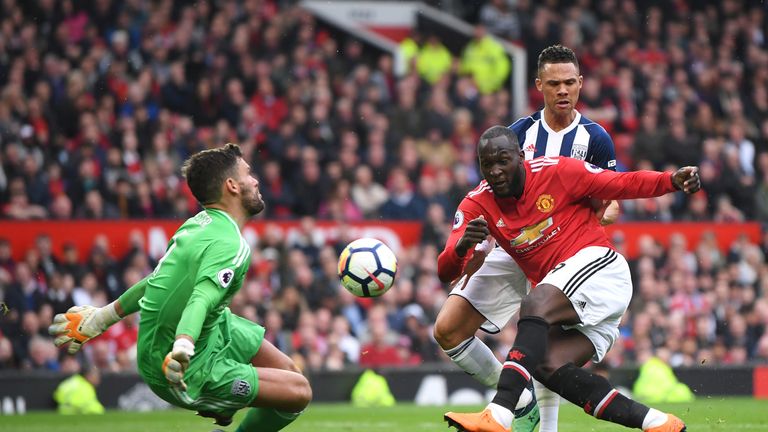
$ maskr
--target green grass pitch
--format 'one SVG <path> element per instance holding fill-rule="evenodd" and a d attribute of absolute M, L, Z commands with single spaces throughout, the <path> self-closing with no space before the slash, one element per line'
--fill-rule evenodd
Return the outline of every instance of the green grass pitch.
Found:
<path fill-rule="evenodd" d="M 35 412 L 20 416 L 0 416 L 0 432 L 41 432 L 56 431 L 79 432 L 141 432 L 148 431 L 209 432 L 215 428 L 208 420 L 197 417 L 191 412 L 179 410 L 149 413 L 135 413 L 111 411 L 102 416 L 62 416 L 49 412 Z M 447 426 L 441 419 L 446 407 L 419 407 L 412 405 L 400 405 L 389 408 L 356 408 L 343 404 L 318 404 L 313 405 L 294 423 L 284 430 L 291 432 L 366 432 L 387 431 L 410 432 L 448 431 Z M 657 408 L 677 414 L 686 421 L 689 432 L 730 431 L 768 431 L 768 401 L 743 398 L 702 397 L 692 403 L 662 405 Z M 564 432 L 578 432 L 627 431 L 631 429 L 590 418 L 573 405 L 563 405 L 560 412 L 559 431 Z M 224 430 L 234 431 L 238 420 L 243 416 L 241 411 L 233 424 Z M 460 407 L 455 410 L 473 410 L 481 407 Z"/>

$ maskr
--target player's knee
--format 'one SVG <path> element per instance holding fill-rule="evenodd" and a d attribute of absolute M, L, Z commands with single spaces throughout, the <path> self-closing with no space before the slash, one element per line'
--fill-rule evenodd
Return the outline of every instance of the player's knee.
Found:
<path fill-rule="evenodd" d="M 529 317 L 539 317 L 543 319 L 546 315 L 546 311 L 533 295 L 531 293 L 522 299 L 521 303 L 519 315 L 522 317 L 528 316 Z"/>
<path fill-rule="evenodd" d="M 313 397 L 311 386 L 307 378 L 302 375 L 300 375 L 292 386 L 293 399 L 295 412 L 301 411 L 309 405 Z"/>
<path fill-rule="evenodd" d="M 540 285 L 522 299 L 519 313 L 521 317 L 528 316 L 534 316 L 539 317 L 551 324 L 558 318 L 556 312 L 560 306 L 558 295 L 559 289 L 551 285 Z"/>
<path fill-rule="evenodd" d="M 436 341 L 443 350 L 448 350 L 456 347 L 463 341 L 468 338 L 462 335 L 457 326 L 451 324 L 450 320 L 444 319 L 440 316 L 438 316 L 433 329 L 433 334 Z"/>

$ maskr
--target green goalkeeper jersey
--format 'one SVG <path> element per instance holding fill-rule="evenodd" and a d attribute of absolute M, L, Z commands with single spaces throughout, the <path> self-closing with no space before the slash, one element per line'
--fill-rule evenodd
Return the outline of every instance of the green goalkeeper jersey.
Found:
<path fill-rule="evenodd" d="M 139 302 L 141 314 L 137 350 L 139 372 L 146 381 L 160 384 L 166 382 L 162 369 L 162 363 L 167 353 L 171 351 L 175 338 L 182 334 L 191 336 L 195 343 L 195 352 L 187 373 L 192 374 L 203 365 L 205 359 L 215 352 L 229 340 L 229 313 L 226 309 L 234 295 L 241 287 L 250 262 L 251 251 L 237 224 L 226 212 L 216 209 L 205 209 L 181 225 L 170 241 L 166 251 L 147 281 L 145 293 Z"/>

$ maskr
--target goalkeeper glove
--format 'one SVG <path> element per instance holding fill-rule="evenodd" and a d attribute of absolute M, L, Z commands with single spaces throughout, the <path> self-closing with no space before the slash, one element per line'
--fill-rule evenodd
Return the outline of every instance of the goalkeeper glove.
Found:
<path fill-rule="evenodd" d="M 56 314 L 48 330 L 51 335 L 56 336 L 54 342 L 57 347 L 61 346 L 69 342 L 68 353 L 74 354 L 89 340 L 101 334 L 105 331 L 113 324 L 120 320 L 121 318 L 115 309 L 115 302 L 101 308 L 97 308 L 92 306 L 76 306 L 69 309 L 65 314 Z"/>
<path fill-rule="evenodd" d="M 166 378 L 172 386 L 176 387 L 182 391 L 186 391 L 187 387 L 184 381 L 184 374 L 188 367 L 190 362 L 190 358 L 194 355 L 194 343 L 188 339 L 184 338 L 180 338 L 175 340 L 172 351 L 167 354 L 162 365 L 162 371 Z"/>

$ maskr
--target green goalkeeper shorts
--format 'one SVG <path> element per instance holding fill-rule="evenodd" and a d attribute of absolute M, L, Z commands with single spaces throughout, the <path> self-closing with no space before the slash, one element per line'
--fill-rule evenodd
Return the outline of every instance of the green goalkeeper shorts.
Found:
<path fill-rule="evenodd" d="M 265 331 L 264 327 L 233 314 L 230 317 L 230 341 L 212 355 L 196 359 L 197 362 L 203 361 L 203 366 L 193 374 L 183 377 L 187 387 L 187 392 L 182 392 L 168 385 L 159 386 L 155 384 L 149 384 L 151 389 L 160 397 L 175 406 L 198 411 L 208 411 L 227 417 L 232 416 L 237 410 L 250 406 L 258 393 L 258 376 L 256 368 L 251 365 L 251 360 L 261 347 Z"/>

